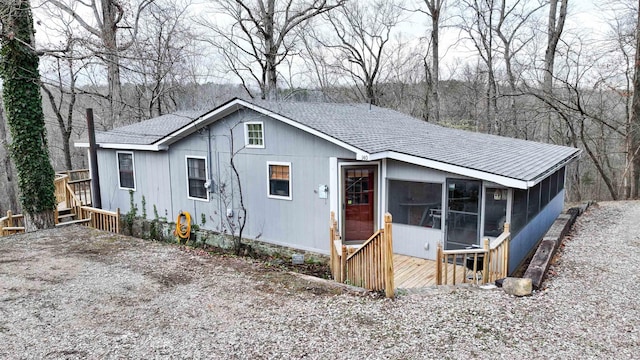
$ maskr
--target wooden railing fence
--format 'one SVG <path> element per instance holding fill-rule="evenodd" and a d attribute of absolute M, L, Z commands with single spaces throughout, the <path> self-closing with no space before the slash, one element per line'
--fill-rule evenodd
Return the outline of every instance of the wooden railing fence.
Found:
<path fill-rule="evenodd" d="M 55 191 L 55 195 L 57 203 L 59 204 L 65 201 L 66 199 L 66 188 L 68 181 L 69 177 L 68 175 L 60 174 L 56 174 L 54 181 Z"/>
<path fill-rule="evenodd" d="M 436 281 L 437 285 L 455 285 L 459 276 L 458 272 L 462 271 L 462 283 L 470 282 L 474 284 L 488 283 L 507 276 L 508 274 L 508 258 L 510 237 L 509 224 L 505 224 L 503 233 L 497 238 L 491 242 L 487 239 L 484 239 L 482 248 L 476 248 L 456 250 L 443 250 L 439 243 L 437 250 L 436 269 Z M 481 277 L 477 277 L 480 272 Z"/>
<path fill-rule="evenodd" d="M 384 227 L 376 232 L 360 246 L 352 251 L 346 246 L 341 244 L 334 213 L 331 214 L 330 237 L 331 257 L 330 263 L 333 276 L 336 281 L 343 282 L 375 291 L 385 291 L 386 296 L 390 298 L 394 297 L 393 247 L 392 242 L 392 216 L 387 213 L 384 218 Z"/>
<path fill-rule="evenodd" d="M 87 206 L 92 204 L 91 183 L 91 179 L 82 179 L 78 180 L 68 181 L 67 185 L 71 188 L 72 193 L 76 195 L 82 205 Z"/>
<path fill-rule="evenodd" d="M 511 235 L 510 232 L 510 226 L 508 223 L 504 225 L 504 230 L 502 234 L 491 242 L 490 248 L 488 269 L 485 271 L 486 275 L 486 282 L 493 282 L 498 279 L 503 278 L 508 276 L 508 264 L 510 240 Z"/>
<path fill-rule="evenodd" d="M 8 210 L 5 217 L 0 218 L 0 236 L 6 236 L 18 233 L 24 233 L 24 219 L 23 215 L 19 214 L 16 215 L 12 214 L 11 210 Z"/>
<path fill-rule="evenodd" d="M 80 169 L 76 170 L 71 170 L 57 171 L 56 174 L 59 175 L 66 175 L 69 179 L 69 181 L 73 181 L 90 179 L 90 174 L 89 169 Z"/>
<path fill-rule="evenodd" d="M 75 215 L 75 219 L 67 223 L 62 223 L 58 224 L 57 207 L 55 219 L 57 226 L 68 224 L 74 224 L 79 223 L 97 229 L 116 233 L 120 233 L 120 212 L 117 208 L 115 212 L 95 208 L 88 206 L 92 203 L 91 198 L 91 180 L 89 177 L 89 170 L 83 169 L 81 170 L 66 171 L 57 173 L 54 180 L 56 200 L 58 204 L 64 203 L 64 207 L 71 210 Z M 22 232 L 24 232 L 24 226 L 23 215 L 14 215 L 9 210 L 6 217 L 0 218 L 0 236 L 4 236 Z"/>
<path fill-rule="evenodd" d="M 115 233 L 120 233 L 120 212 L 119 208 L 114 212 L 94 208 L 86 206 L 81 206 L 81 219 L 89 219 L 88 226 L 93 228 Z"/>

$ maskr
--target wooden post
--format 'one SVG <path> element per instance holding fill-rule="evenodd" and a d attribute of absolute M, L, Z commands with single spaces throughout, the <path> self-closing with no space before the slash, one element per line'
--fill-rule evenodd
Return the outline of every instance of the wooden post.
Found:
<path fill-rule="evenodd" d="M 12 211 L 11 210 L 7 210 L 7 222 L 8 226 L 6 227 L 13 227 Z"/>
<path fill-rule="evenodd" d="M 90 162 L 89 160 L 91 181 L 90 185 L 92 198 L 91 201 L 92 206 L 101 210 L 100 176 L 99 178 L 97 159 L 97 148 L 95 134 L 93 112 L 93 108 L 87 108 L 86 111 L 87 126 L 89 138 L 89 148 Z"/>
<path fill-rule="evenodd" d="M 118 207 L 116 210 L 116 233 L 120 234 L 120 210 Z"/>
<path fill-rule="evenodd" d="M 385 257 L 385 267 L 384 271 L 385 275 L 385 293 L 387 298 L 394 298 L 395 285 L 394 280 L 393 255 L 392 225 L 392 216 L 390 213 L 386 213 L 384 217 L 385 222 L 384 227 L 384 235 Z"/>
<path fill-rule="evenodd" d="M 334 237 L 335 237 L 333 224 L 335 219 L 335 212 L 331 210 L 330 215 L 330 223 L 329 240 L 330 262 L 331 273 L 335 281 L 336 274 L 336 270 L 334 265 L 336 260 L 335 258 L 335 254 Z"/>
<path fill-rule="evenodd" d="M 346 267 L 348 253 L 347 255 L 347 247 L 344 245 L 342 245 L 342 251 L 340 265 L 340 277 L 339 282 L 343 283 L 346 281 L 347 277 L 347 265 Z"/>
<path fill-rule="evenodd" d="M 439 242 L 437 246 L 436 257 L 436 273 L 435 277 L 436 281 L 436 285 L 442 285 L 442 246 Z"/>
<path fill-rule="evenodd" d="M 490 250 L 489 239 L 485 237 L 483 247 L 484 247 L 485 253 L 483 259 L 483 284 L 485 284 L 489 282 L 489 274 L 490 254 Z"/>
<path fill-rule="evenodd" d="M 509 235 L 505 240 L 503 246 L 503 262 L 502 277 L 506 277 L 509 275 L 508 272 L 509 271 L 508 266 L 509 255 L 510 245 L 510 240 L 511 236 Z M 506 233 L 510 233 L 510 224 L 505 222 L 504 227 L 504 232 Z"/>

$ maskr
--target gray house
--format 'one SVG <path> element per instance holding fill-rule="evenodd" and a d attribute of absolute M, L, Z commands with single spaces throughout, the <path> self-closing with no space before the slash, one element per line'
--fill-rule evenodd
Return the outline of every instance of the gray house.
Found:
<path fill-rule="evenodd" d="M 129 210 L 131 189 L 137 204 L 144 195 L 149 209 L 155 205 L 160 215 L 174 220 L 181 211 L 188 211 L 202 228 L 218 230 L 227 216 L 236 216 L 240 195 L 230 165 L 231 153 L 242 184 L 242 198 L 247 209 L 245 236 L 269 243 L 325 254 L 329 252 L 328 227 L 330 211 L 335 211 L 344 242 L 355 243 L 365 240 L 383 224 L 383 213 L 391 212 L 394 224 L 394 253 L 435 260 L 437 244 L 442 243 L 447 250 L 480 244 L 481 239 L 500 235 L 504 222 L 511 223 L 510 272 L 518 265 L 542 236 L 563 208 L 566 165 L 579 156 L 578 149 L 440 127 L 391 110 L 363 104 L 299 103 L 250 101 L 234 99 L 206 113 L 175 113 L 97 134 L 99 171 L 103 208 Z"/>

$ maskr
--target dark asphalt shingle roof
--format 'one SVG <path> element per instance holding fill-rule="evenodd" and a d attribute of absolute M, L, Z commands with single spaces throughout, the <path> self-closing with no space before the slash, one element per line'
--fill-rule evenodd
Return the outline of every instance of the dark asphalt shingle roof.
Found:
<path fill-rule="evenodd" d="M 393 151 L 426 159 L 437 161 L 521 180 L 532 180 L 564 160 L 576 154 L 579 150 L 574 148 L 467 131 L 434 125 L 393 110 L 362 104 L 285 103 L 265 102 L 254 102 L 259 106 L 301 123 L 352 145 L 370 154 L 387 151 Z"/>
<path fill-rule="evenodd" d="M 203 111 L 183 111 L 164 115 L 144 121 L 121 127 L 105 132 L 96 132 L 96 142 L 99 144 L 119 144 L 142 145 L 150 145 L 160 140 L 169 134 L 179 129 L 188 124 L 203 114 Z"/>
<path fill-rule="evenodd" d="M 253 104 L 316 130 L 370 154 L 391 151 L 525 181 L 534 180 L 551 169 L 577 154 L 579 150 L 574 148 L 472 132 L 434 125 L 393 110 L 362 104 L 313 103 L 249 101 Z M 152 144 L 184 126 L 201 114 L 194 112 L 166 115 L 97 135 L 97 143 L 142 144 Z"/>

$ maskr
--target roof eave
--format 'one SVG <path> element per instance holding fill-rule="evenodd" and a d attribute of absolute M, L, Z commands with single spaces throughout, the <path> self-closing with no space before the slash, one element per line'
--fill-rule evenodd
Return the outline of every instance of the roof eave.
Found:
<path fill-rule="evenodd" d="M 527 182 L 529 188 L 534 186 L 546 178 L 551 174 L 565 166 L 576 160 L 581 156 L 582 150 L 576 149 L 574 153 L 564 159 L 553 167 L 549 169 L 535 178 Z"/>
<path fill-rule="evenodd" d="M 387 158 L 406 162 L 430 168 L 451 173 L 492 182 L 506 187 L 520 189 L 527 189 L 529 185 L 527 181 L 517 179 L 485 172 L 456 165 L 446 163 L 405 154 L 392 151 L 386 151 L 384 152 L 376 153 L 371 155 L 371 160 L 377 160 Z"/>
<path fill-rule="evenodd" d="M 163 145 L 159 144 L 131 144 L 109 143 L 98 143 L 97 146 L 98 148 L 107 149 L 128 150 L 151 151 L 160 151 L 167 150 L 168 146 Z M 89 148 L 89 143 L 74 143 L 75 148 Z"/>
<path fill-rule="evenodd" d="M 370 154 L 356 147 L 296 121 L 283 116 L 264 108 L 241 99 L 236 98 L 203 115 L 184 127 L 166 136 L 155 143 L 155 145 L 168 147 L 169 145 L 214 122 L 238 110 L 242 107 L 247 108 L 280 121 L 294 127 L 313 135 L 319 137 L 354 153 L 357 160 L 369 160 Z"/>

